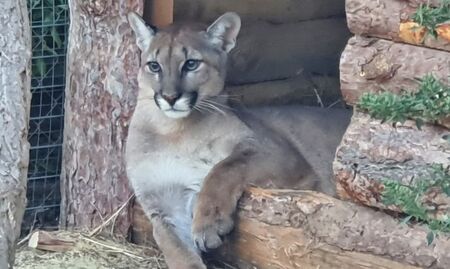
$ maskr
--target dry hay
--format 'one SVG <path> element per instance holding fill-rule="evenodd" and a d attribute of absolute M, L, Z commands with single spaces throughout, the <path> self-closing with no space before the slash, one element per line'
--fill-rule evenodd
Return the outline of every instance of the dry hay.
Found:
<path fill-rule="evenodd" d="M 91 236 L 88 234 L 76 232 L 59 231 L 52 233 L 60 239 L 76 242 L 72 250 L 64 252 L 57 252 L 45 251 L 28 247 L 27 244 L 23 244 L 17 250 L 14 268 L 17 269 L 145 269 L 167 269 L 167 266 L 160 251 L 154 247 L 146 247 L 133 244 L 124 240 L 107 238 L 103 236 Z M 214 269 L 234 269 L 236 268 L 218 261 L 213 264 L 209 264 L 207 268 Z M 26 239 L 21 242 L 25 243 Z"/>
<path fill-rule="evenodd" d="M 56 233 L 59 238 L 74 241 L 75 245 L 72 250 L 64 252 L 52 252 L 39 250 L 30 248 L 26 245 L 19 248 L 16 254 L 15 269 L 132 269 L 166 269 L 167 267 L 160 252 L 156 248 L 139 246 L 117 239 L 109 239 L 99 236 L 93 237 L 80 233 L 74 233 L 61 231 Z"/>

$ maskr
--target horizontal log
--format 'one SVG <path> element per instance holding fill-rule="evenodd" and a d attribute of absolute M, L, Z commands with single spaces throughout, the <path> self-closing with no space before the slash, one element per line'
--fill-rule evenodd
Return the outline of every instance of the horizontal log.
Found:
<path fill-rule="evenodd" d="M 321 20 L 279 25 L 275 25 L 263 22 L 257 22 L 244 26 L 239 34 L 236 47 L 232 52 L 229 60 L 228 77 L 227 82 L 233 85 L 283 79 L 294 77 L 304 71 L 322 74 L 337 75 L 340 55 L 350 35 L 344 19 L 326 19 Z"/>
<path fill-rule="evenodd" d="M 343 199 L 349 199 L 369 206 L 401 212 L 403 209 L 393 205 L 387 205 L 383 202 L 382 195 L 385 188 L 385 180 L 388 179 L 408 186 L 412 186 L 423 180 L 430 180 L 434 178 L 430 172 L 430 164 L 441 164 L 448 168 L 450 164 L 450 143 L 446 138 L 450 133 L 448 129 L 432 125 L 423 125 L 419 131 L 413 121 L 408 121 L 395 127 L 388 123 L 380 124 L 379 120 L 372 119 L 366 114 L 356 111 L 337 151 L 335 160 L 333 164 L 333 169 L 336 180 L 338 196 Z M 437 219 L 450 216 L 450 197 L 444 193 L 442 189 L 438 188 L 426 192 L 422 199 L 428 215 Z"/>
<path fill-rule="evenodd" d="M 226 87 L 227 93 L 231 95 L 233 100 L 243 104 L 251 106 L 256 105 L 267 105 L 271 104 L 282 105 L 292 104 L 315 105 L 322 104 L 326 106 L 334 104 L 341 99 L 340 86 L 338 77 L 324 76 L 314 76 L 308 77 L 301 75 L 288 79 L 240 85 Z"/>
<path fill-rule="evenodd" d="M 32 248 L 37 249 L 56 252 L 63 252 L 71 250 L 75 247 L 75 242 L 71 240 L 60 238 L 54 234 L 44 231 L 35 231 L 31 236 L 28 242 L 28 246 Z"/>
<path fill-rule="evenodd" d="M 402 0 L 408 2 L 412 6 L 419 6 L 421 4 L 428 4 L 432 6 L 437 7 L 442 3 L 442 0 Z"/>
<path fill-rule="evenodd" d="M 399 224 L 397 220 L 386 214 L 361 206 L 332 198 L 323 194 L 304 191 L 250 189 L 240 201 L 238 227 L 225 246 L 213 257 L 244 268 L 272 268 L 304 268 L 308 269 L 325 268 L 390 268 L 394 269 L 413 268 L 450 268 L 450 243 L 448 235 L 438 238 L 428 247 L 426 237 L 428 230 L 422 226 L 411 227 Z"/>
<path fill-rule="evenodd" d="M 450 73 L 450 52 L 442 51 L 410 45 L 402 44 L 380 39 L 355 36 L 350 39 L 341 57 L 340 68 L 341 89 L 344 100 L 349 104 L 355 104 L 363 93 L 368 92 L 380 92 L 388 90 L 395 93 L 399 93 L 405 90 L 413 90 L 417 89 L 419 84 L 416 78 L 421 78 L 428 74 L 432 74 L 437 78 L 444 82 L 448 81 L 448 76 Z"/>
<path fill-rule="evenodd" d="M 233 0 L 221 1 L 199 0 L 175 0 L 175 20 L 199 20 L 205 22 L 211 22 L 224 13 L 228 11 L 233 11 L 238 13 L 244 21 L 252 21 L 261 20 L 273 23 L 279 23 L 294 22 L 332 17 L 332 16 L 345 15 L 344 5 L 345 0 L 251 0 Z"/>
<path fill-rule="evenodd" d="M 208 259 L 234 265 L 241 268 L 280 269 L 292 269 L 296 268 L 313 269 L 321 268 L 390 269 L 450 268 L 450 237 L 443 235 L 436 238 L 430 247 L 426 244 L 427 228 L 418 225 L 414 226 L 401 225 L 399 221 L 388 215 L 370 208 L 335 199 L 320 193 L 305 191 L 281 190 L 266 190 L 250 188 L 240 200 L 236 227 L 233 233 L 227 237 L 223 246 L 218 250 L 208 254 Z M 152 244 L 151 225 L 147 224 L 139 228 L 148 236 L 143 242 Z"/>
<path fill-rule="evenodd" d="M 427 32 L 425 28 L 421 28 L 418 24 L 411 22 L 411 16 L 417 9 L 418 3 L 428 2 L 426 1 L 412 1 L 412 2 L 401 0 L 380 0 L 376 1 L 358 0 L 347 0 L 346 4 L 347 20 L 350 31 L 359 35 L 368 35 L 418 45 L 450 51 L 450 39 L 446 39 L 443 35 L 436 38 Z"/>

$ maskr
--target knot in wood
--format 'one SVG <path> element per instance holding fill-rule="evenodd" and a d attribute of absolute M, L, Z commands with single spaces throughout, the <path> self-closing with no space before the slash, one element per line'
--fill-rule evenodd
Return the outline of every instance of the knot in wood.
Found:
<path fill-rule="evenodd" d="M 389 79 L 393 77 L 396 71 L 400 66 L 394 64 L 388 59 L 383 55 L 379 54 L 374 57 L 370 62 L 362 66 L 362 69 L 360 75 L 368 80 L 372 80 L 383 81 Z"/>
<path fill-rule="evenodd" d="M 298 228 L 302 227 L 305 223 L 306 219 L 306 215 L 301 212 L 297 211 L 293 211 L 295 212 L 290 212 L 289 216 L 289 220 L 290 226 L 294 228 Z"/>

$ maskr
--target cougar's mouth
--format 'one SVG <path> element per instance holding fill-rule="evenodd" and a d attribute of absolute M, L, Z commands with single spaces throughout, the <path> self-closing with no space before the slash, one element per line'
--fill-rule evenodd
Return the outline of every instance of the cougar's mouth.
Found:
<path fill-rule="evenodd" d="M 154 99 L 156 104 L 159 108 L 167 117 L 176 119 L 181 118 L 187 117 L 192 111 L 197 101 L 197 95 L 196 91 L 191 93 L 185 93 L 171 96 L 167 96 L 163 94 L 159 93 L 155 94 Z"/>
<path fill-rule="evenodd" d="M 191 112 L 191 110 L 183 110 L 170 109 L 166 110 L 163 110 L 163 112 L 167 117 L 175 119 L 178 119 L 187 117 Z"/>

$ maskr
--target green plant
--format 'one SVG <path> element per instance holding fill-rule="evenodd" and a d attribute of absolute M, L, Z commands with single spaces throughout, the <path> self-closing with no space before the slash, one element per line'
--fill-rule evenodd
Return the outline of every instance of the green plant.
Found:
<path fill-rule="evenodd" d="M 446 195 L 450 196 L 450 175 L 448 167 L 446 168 L 441 164 L 432 164 L 429 169 L 429 178 L 422 178 L 417 180 L 415 184 L 411 185 L 405 185 L 393 180 L 387 179 L 383 180 L 384 190 L 382 193 L 382 202 L 386 205 L 394 205 L 400 208 L 407 216 L 403 222 L 408 222 L 412 220 L 426 224 L 429 227 L 430 231 L 427 237 L 428 244 L 431 244 L 437 232 L 441 232 L 450 233 L 450 216 L 439 219 L 431 218 L 427 209 L 422 203 L 422 199 L 426 193 L 431 188 L 440 188 Z"/>
<path fill-rule="evenodd" d="M 435 37 L 437 37 L 436 27 L 438 24 L 450 21 L 450 0 L 442 0 L 440 7 L 433 7 L 428 4 L 421 4 L 414 14 L 411 17 L 413 21 L 425 27 L 428 31 L 430 33 Z"/>
<path fill-rule="evenodd" d="M 369 113 L 373 118 L 380 119 L 384 122 L 387 121 L 396 123 L 397 122 L 403 123 L 408 119 L 414 119 L 419 129 L 424 122 L 434 122 L 444 118 L 450 116 L 450 86 L 447 86 L 432 75 L 428 75 L 418 81 L 420 81 L 419 90 L 413 93 L 409 92 L 398 95 L 387 91 L 378 94 L 368 93 L 364 94 L 360 99 L 357 106 L 361 109 Z"/>

